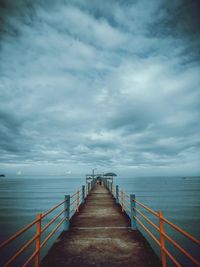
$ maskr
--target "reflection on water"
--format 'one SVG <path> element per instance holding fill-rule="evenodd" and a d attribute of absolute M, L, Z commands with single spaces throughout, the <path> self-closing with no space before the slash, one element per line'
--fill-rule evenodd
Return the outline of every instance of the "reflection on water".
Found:
<path fill-rule="evenodd" d="M 54 205 L 63 200 L 64 195 L 72 193 L 85 183 L 84 178 L 76 179 L 69 179 L 61 177 L 51 177 L 51 179 L 41 178 L 19 177 L 21 178 L 1 178 L 0 181 L 0 241 L 4 240 L 30 222 L 35 219 L 38 212 L 43 212 L 49 209 Z M 136 194 L 137 199 L 148 205 L 155 211 L 162 210 L 165 216 L 173 222 L 187 231 L 199 238 L 200 238 L 200 231 L 199 227 L 200 219 L 200 177 L 184 177 L 186 178 L 177 177 L 171 178 L 167 177 L 131 178 L 120 178 L 116 177 L 114 182 L 127 192 Z M 196 253 L 196 248 L 192 246 L 183 238 L 173 232 L 168 231 L 178 240 L 195 253 Z M 49 248 L 56 237 L 55 236 L 43 252 L 43 256 Z M 23 243 L 24 237 L 13 245 L 15 247 Z M 35 232 L 35 228 L 25 235 L 30 236 Z M 53 218 L 54 212 L 48 219 L 48 221 Z M 9 253 L 15 248 L 10 246 Z M 152 246 L 156 248 L 150 239 Z M 185 261 L 181 257 L 180 260 Z"/>

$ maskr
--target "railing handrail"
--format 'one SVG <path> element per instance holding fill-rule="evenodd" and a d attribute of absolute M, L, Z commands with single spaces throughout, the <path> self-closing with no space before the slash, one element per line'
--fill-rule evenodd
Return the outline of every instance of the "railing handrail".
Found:
<path fill-rule="evenodd" d="M 41 233 L 42 233 L 47 229 L 48 229 L 49 226 L 58 218 L 68 209 L 65 209 L 63 210 L 57 214 L 54 218 L 41 229 Z"/>
<path fill-rule="evenodd" d="M 199 240 L 195 237 L 190 234 L 186 231 L 182 229 L 163 216 L 163 221 L 172 227 L 180 233 L 182 234 L 189 239 L 198 245 L 200 245 L 200 240 Z M 158 213 L 154 211 L 146 205 L 135 199 L 132 199 L 134 202 L 138 204 L 151 213 L 157 217 L 159 217 L 159 214 Z M 123 191 L 120 192 L 124 192 L 124 196 L 127 196 L 128 198 L 128 194 Z"/>
<path fill-rule="evenodd" d="M 200 246 L 200 240 L 199 240 L 195 237 L 190 234 L 186 231 L 177 226 L 173 223 L 169 221 L 169 220 L 164 217 L 163 216 L 163 221 L 169 225 L 180 233 L 182 234 L 189 239 L 195 243 Z"/>
<path fill-rule="evenodd" d="M 75 197 L 77 194 L 78 190 L 72 195 L 70 195 L 70 197 L 71 199 Z"/>
<path fill-rule="evenodd" d="M 148 211 L 154 215 L 154 216 L 159 217 L 158 213 L 154 211 L 146 205 L 142 203 L 135 199 L 132 200 L 134 201 Z"/>
<path fill-rule="evenodd" d="M 139 209 L 135 208 L 134 208 L 136 211 L 137 212 L 148 222 L 159 232 L 160 230 L 158 226 L 149 219 L 148 220 L 147 216 L 144 215 Z"/>
<path fill-rule="evenodd" d="M 117 196 L 117 189 L 120 194 L 117 197 L 121 199 L 121 203 L 120 203 L 118 198 L 118 202 L 122 207 L 122 212 L 128 210 L 129 213 L 132 218 L 139 223 L 142 227 L 157 244 L 161 249 L 162 257 L 162 267 L 166 267 L 166 260 L 165 255 L 167 255 L 176 266 L 181 267 L 181 265 L 177 260 L 166 248 L 164 243 L 165 239 L 171 243 L 174 246 L 182 253 L 192 262 L 196 265 L 200 267 L 200 262 L 195 258 L 191 255 L 180 245 L 167 234 L 166 234 L 164 230 L 164 226 L 163 222 L 167 224 L 194 243 L 200 246 L 200 240 L 190 234 L 173 223 L 167 219 L 163 216 L 161 211 L 157 212 L 156 212 L 146 205 L 142 203 L 134 198 L 131 198 L 132 195 L 130 195 L 126 192 L 123 190 L 119 190 L 119 186 L 116 186 L 116 194 Z M 155 216 L 159 221 L 160 227 L 159 227 L 151 220 L 140 210 L 134 206 L 133 205 L 130 211 L 130 208 L 126 205 L 131 203 L 126 199 L 130 199 L 133 203 L 137 203 L 138 205 L 146 210 Z M 159 231 L 160 237 L 160 242 L 156 237 L 143 223 L 137 216 L 133 214 L 133 210 L 141 215 L 141 217 L 157 230 L 158 233 Z M 114 185 L 112 183 L 112 191 L 110 191 L 109 181 L 106 181 L 106 186 L 108 189 L 113 195 L 114 197 L 113 191 L 113 187 Z"/>
<path fill-rule="evenodd" d="M 0 249 L 2 249 L 13 241 L 18 237 L 28 230 L 29 229 L 39 221 L 40 220 L 36 219 L 29 224 L 20 230 L 15 234 L 13 235 L 9 238 L 0 244 Z"/>
<path fill-rule="evenodd" d="M 182 229 L 163 216 L 162 220 L 170 226 L 189 239 L 198 245 L 200 245 L 200 240 L 199 240 L 190 234 L 186 231 Z M 158 213 L 157 213 L 148 207 L 137 200 L 133 199 L 133 201 L 134 201 L 141 206 L 150 212 L 157 217 L 159 217 Z"/>
<path fill-rule="evenodd" d="M 22 253 L 35 241 L 36 241 L 36 249 L 29 257 L 23 265 L 23 267 L 24 267 L 28 266 L 31 261 L 35 258 L 35 266 L 38 267 L 39 265 L 39 255 L 40 251 L 48 241 L 51 237 L 58 229 L 67 218 L 68 222 L 70 219 L 74 214 L 74 213 L 79 211 L 79 208 L 86 196 L 85 186 L 82 186 L 82 190 L 78 189 L 74 194 L 70 195 L 69 194 L 69 199 L 73 199 L 75 197 L 74 201 L 70 203 L 70 200 L 69 202 L 69 206 L 65 208 L 56 215 L 46 224 L 43 227 L 41 226 L 42 220 L 58 208 L 63 204 L 66 204 L 67 199 L 64 200 L 54 206 L 49 210 L 44 213 L 39 213 L 37 219 L 36 219 L 27 225 L 16 233 L 0 244 L 0 250 L 2 250 L 13 241 L 16 239 L 32 227 L 37 224 L 37 233 L 30 239 L 12 256 L 6 261 L 3 266 L 6 267 L 8 266 Z M 40 238 L 41 234 L 49 228 L 62 214 L 68 212 L 69 215 L 64 215 L 64 217 L 53 229 L 44 240 L 40 245 Z M 72 207 L 73 204 L 76 204 L 75 208 L 75 212 L 70 215 L 70 211 Z M 95 185 L 90 182 L 91 185 L 90 190 Z"/>
<path fill-rule="evenodd" d="M 42 214 L 42 218 L 44 218 L 48 215 L 53 211 L 63 204 L 64 204 L 65 200 L 56 205 L 51 208 L 51 209 L 46 212 L 47 213 Z"/>

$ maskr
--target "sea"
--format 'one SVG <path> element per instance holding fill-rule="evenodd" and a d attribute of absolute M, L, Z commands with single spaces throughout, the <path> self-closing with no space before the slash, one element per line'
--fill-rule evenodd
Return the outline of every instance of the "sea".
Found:
<path fill-rule="evenodd" d="M 72 194 L 86 184 L 84 174 L 82 178 L 52 177 L 44 177 L 22 176 L 0 178 L 0 243 L 7 239 L 36 218 L 38 213 L 47 211 L 53 206 L 59 203 L 63 200 L 65 195 Z M 148 206 L 155 211 L 162 211 L 164 216 L 172 222 L 200 240 L 200 177 L 168 177 L 163 176 L 161 177 L 131 177 L 133 178 L 117 177 L 114 178 L 114 185 L 119 185 L 120 190 L 124 191 L 128 194 L 135 194 L 137 200 Z M 11 244 L 6 247 L 0 254 L 0 267 L 10 257 L 35 234 L 36 228 L 34 225 L 32 228 Z M 182 235 L 167 225 L 165 225 L 166 233 L 188 251 L 195 257 L 200 260 L 200 248 L 195 245 Z M 175 248 L 170 243 L 166 241 L 166 247 L 178 259 L 182 266 L 195 266 L 190 262 Z M 23 253 L 17 258 L 15 263 L 10 266 L 21 266 L 32 253 L 35 247 L 34 243 Z M 42 250 L 40 257 L 43 258 L 56 240 L 62 231 L 62 225 L 57 232 L 53 235 L 47 244 Z M 148 241 L 160 258 L 160 249 L 142 228 L 138 225 L 139 229 Z M 47 223 L 63 208 L 61 207 L 46 218 L 45 217 L 43 224 Z M 58 219 L 43 235 L 42 241 L 46 237 L 59 221 Z M 150 219 L 158 225 L 157 219 L 149 213 L 141 209 L 144 213 Z M 158 233 L 151 226 L 144 222 L 155 235 L 159 239 Z M 168 266 L 174 266 L 169 259 Z"/>

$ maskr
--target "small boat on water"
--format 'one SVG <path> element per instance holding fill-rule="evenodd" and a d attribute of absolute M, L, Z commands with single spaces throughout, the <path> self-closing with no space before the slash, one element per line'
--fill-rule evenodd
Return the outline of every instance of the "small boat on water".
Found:
<path fill-rule="evenodd" d="M 5 174 L 0 174 L 0 177 L 5 177 Z"/>

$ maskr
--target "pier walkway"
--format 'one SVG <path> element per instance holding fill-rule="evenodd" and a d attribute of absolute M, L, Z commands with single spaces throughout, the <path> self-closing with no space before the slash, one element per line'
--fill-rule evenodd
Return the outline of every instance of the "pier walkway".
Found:
<path fill-rule="evenodd" d="M 100 185 L 96 184 L 93 189 L 87 197 L 85 204 L 80 207 L 79 213 L 76 213 L 70 222 L 70 230 L 66 232 L 63 232 L 59 238 L 42 261 L 40 266 L 45 267 L 65 267 L 69 266 L 73 267 L 77 266 L 82 267 L 88 267 L 92 266 L 99 267 L 114 267 L 127 267 L 131 266 L 146 267 L 151 266 L 153 267 L 162 266 L 158 258 L 138 230 L 130 230 L 130 220 L 126 214 L 122 213 L 120 205 L 115 204 L 114 199 L 104 185 Z"/>

